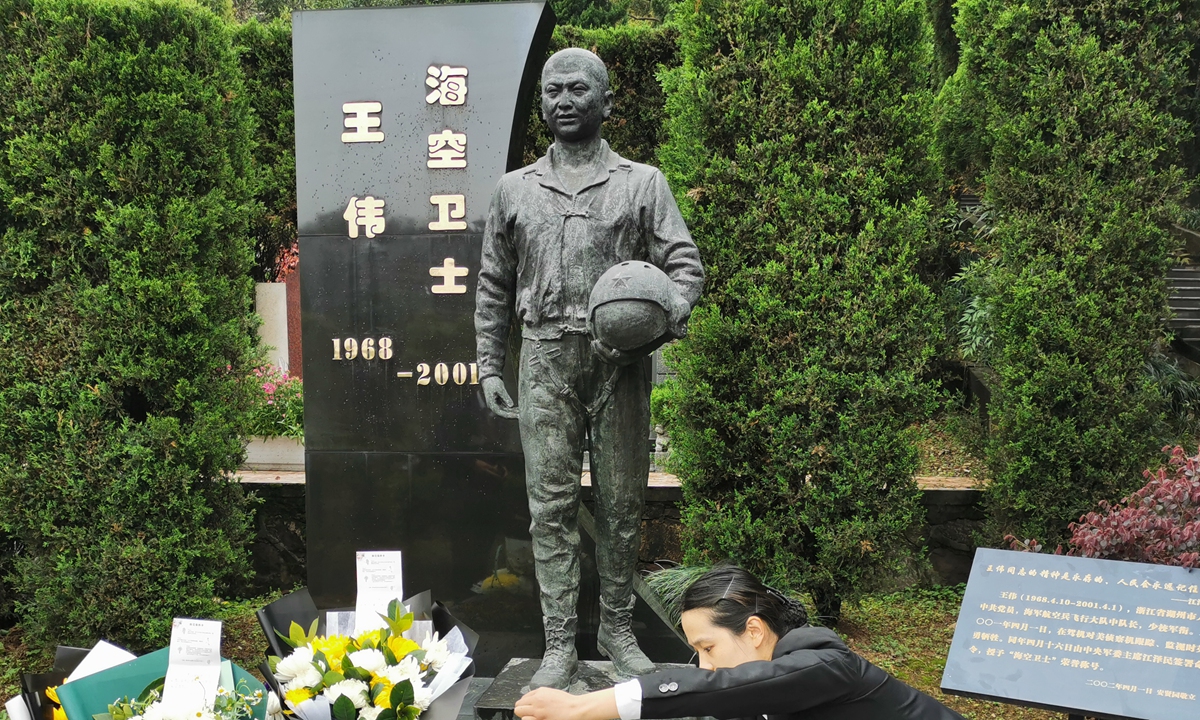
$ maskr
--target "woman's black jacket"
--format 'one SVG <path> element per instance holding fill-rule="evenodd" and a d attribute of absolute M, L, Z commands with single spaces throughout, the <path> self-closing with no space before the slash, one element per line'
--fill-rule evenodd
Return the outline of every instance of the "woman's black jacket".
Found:
<path fill-rule="evenodd" d="M 769 720 L 962 720 L 961 716 L 932 698 L 904 684 L 851 651 L 832 630 L 808 626 L 792 630 L 777 642 L 772 661 L 756 661 L 713 671 L 691 667 L 666 670 L 638 678 L 642 688 L 642 719 L 710 716 L 724 720 L 730 718 L 760 718 L 765 714 Z"/>

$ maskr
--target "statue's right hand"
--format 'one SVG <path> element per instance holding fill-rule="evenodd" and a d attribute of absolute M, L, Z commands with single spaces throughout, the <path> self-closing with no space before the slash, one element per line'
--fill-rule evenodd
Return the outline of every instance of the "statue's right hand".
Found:
<path fill-rule="evenodd" d="M 518 407 L 509 394 L 501 377 L 495 376 L 489 376 L 482 379 L 482 389 L 487 406 L 492 412 L 501 417 L 509 419 L 518 419 Z"/>

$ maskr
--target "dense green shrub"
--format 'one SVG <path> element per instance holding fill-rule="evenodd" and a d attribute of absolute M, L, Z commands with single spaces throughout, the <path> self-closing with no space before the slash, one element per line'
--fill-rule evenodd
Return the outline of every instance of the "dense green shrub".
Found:
<path fill-rule="evenodd" d="M 557 26 L 549 50 L 550 54 L 567 47 L 581 47 L 596 53 L 607 65 L 615 98 L 613 115 L 603 128 L 603 135 L 614 151 L 636 162 L 653 163 L 660 143 L 665 139 L 665 96 L 657 75 L 659 69 L 676 67 L 679 63 L 678 34 L 673 28 L 638 25 L 623 25 L 618 27 L 590 30 L 567 26 Z M 541 118 L 540 97 L 535 94 L 529 116 L 525 148 L 525 161 L 530 164 L 543 154 L 552 140 L 545 122 Z"/>
<path fill-rule="evenodd" d="M 673 464 L 683 479 L 686 556 L 691 563 L 730 557 L 772 581 L 813 591 L 821 614 L 837 614 L 838 598 L 856 595 L 910 557 L 909 534 L 920 509 L 913 475 L 918 458 L 908 426 L 930 408 L 936 396 L 924 380 L 942 325 L 932 293 L 917 275 L 919 253 L 937 242 L 941 190 L 930 163 L 926 133 L 933 93 L 933 50 L 921 1 L 862 0 L 705 0 L 680 4 L 682 68 L 664 73 L 670 136 L 660 156 L 701 251 L 707 273 L 705 294 L 691 321 L 690 336 L 669 354 L 678 376 L 669 392 Z"/>
<path fill-rule="evenodd" d="M 246 234 L 253 127 L 229 31 L 224 20 L 188 0 L 0 0 L 0 348 L 0 523 L 22 549 L 11 578 L 19 615 L 32 641 L 85 643 L 102 636 L 141 649 L 166 643 L 172 615 L 205 615 L 224 582 L 245 575 L 250 517 L 240 486 L 225 479 L 243 455 L 240 437 L 255 387 L 245 380 L 254 365 L 250 242 Z"/>
<path fill-rule="evenodd" d="M 258 206 L 250 221 L 250 233 L 255 241 L 255 278 L 262 282 L 276 281 L 297 241 L 294 115 L 291 27 L 289 20 L 277 19 L 263 24 L 254 19 L 234 27 L 234 41 L 244 78 L 245 91 L 256 119 L 257 136 L 253 158 L 254 172 L 254 193 Z"/>
<path fill-rule="evenodd" d="M 670 0 L 550 0 L 550 4 L 560 25 L 568 25 L 589 28 L 603 27 L 623 23 L 629 19 L 661 21 L 669 8 Z M 295 10 L 352 8 L 357 7 L 381 7 L 478 2 L 482 0 L 232 0 L 236 15 L 240 20 L 255 18 L 266 21 L 285 16 Z M 211 3 L 231 2 L 231 0 L 204 0 Z"/>
<path fill-rule="evenodd" d="M 1182 163 L 1195 117 L 1197 7 L 1153 0 L 1129 2 L 1046 2 L 959 0 L 956 30 L 961 43 L 960 65 L 939 96 L 938 144 L 950 170 L 969 184 L 982 184 L 990 216 L 979 246 L 990 264 L 977 285 L 980 308 L 986 315 L 990 340 L 987 357 L 996 374 L 990 410 L 995 427 L 989 446 L 991 542 L 1007 533 L 1055 544 L 1066 538 L 1068 524 L 1103 501 L 1135 490 L 1138 474 L 1162 444 L 1161 394 L 1144 368 L 1166 315 L 1165 273 L 1174 242 L 1166 230 L 1190 184 Z"/>

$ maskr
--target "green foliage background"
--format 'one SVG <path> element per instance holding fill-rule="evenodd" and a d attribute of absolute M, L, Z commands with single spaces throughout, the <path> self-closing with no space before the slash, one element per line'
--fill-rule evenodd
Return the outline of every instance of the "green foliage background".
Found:
<path fill-rule="evenodd" d="M 927 131 L 933 94 L 933 48 L 921 2 L 843 0 L 823 1 L 704 0 L 678 5 L 683 64 L 666 73 L 669 139 L 659 155 L 700 249 L 707 273 L 705 294 L 690 323 L 690 335 L 669 355 L 679 375 L 666 394 L 675 468 L 683 478 L 687 560 L 735 559 L 769 581 L 810 589 L 822 614 L 836 614 L 839 597 L 852 597 L 901 567 L 910 558 L 910 532 L 921 513 L 913 477 L 918 456 L 908 426 L 935 405 L 935 393 L 924 379 L 943 325 L 933 294 L 916 273 L 922 251 L 937 245 L 942 189 L 929 159 Z"/>
<path fill-rule="evenodd" d="M 279 18 L 266 22 L 255 20 L 233 25 L 233 40 L 242 72 L 246 97 L 257 122 L 252 164 L 254 169 L 253 184 L 256 206 L 249 223 L 249 231 L 255 242 L 254 277 L 261 282 L 272 282 L 278 278 L 280 253 L 294 245 L 296 238 L 296 188 L 291 25 L 289 20 Z"/>
<path fill-rule="evenodd" d="M 552 53 L 568 47 L 581 47 L 596 53 L 608 66 L 611 87 L 615 97 L 613 114 L 601 132 L 614 151 L 636 162 L 654 163 L 659 146 L 666 136 L 665 95 L 657 74 L 663 69 L 676 67 L 679 63 L 678 32 L 671 26 L 625 25 L 591 30 L 559 25 L 555 30 L 548 52 Z M 540 112 L 540 99 L 535 93 L 529 115 L 524 159 L 528 165 L 544 154 L 552 139 Z"/>
<path fill-rule="evenodd" d="M 253 362 L 251 251 L 245 226 L 251 203 L 252 118 L 227 23 L 213 13 L 185 0 L 1 0 L 0 10 L 0 347 L 0 526 L 20 544 L 11 581 L 26 634 L 35 642 L 81 644 L 101 637 L 139 649 L 165 644 L 173 615 L 210 615 L 214 594 L 247 572 L 246 544 L 251 519 L 240 487 L 222 476 L 236 468 L 243 454 L 240 437 L 254 387 L 245 381 Z"/>
<path fill-rule="evenodd" d="M 1191 187 L 1190 147 L 1196 118 L 1196 4 L 1139 0 L 1132 2 L 1043 2 L 959 0 L 955 30 L 961 44 L 961 61 L 939 96 L 938 147 L 952 175 L 985 188 L 982 198 L 991 215 L 981 249 L 991 264 L 976 286 L 992 337 L 989 359 L 997 377 L 990 406 L 995 429 L 989 443 L 988 539 L 996 543 L 1006 532 L 1047 541 L 1051 548 L 1066 535 L 1067 525 L 1103 499 L 1114 500 L 1142 485 L 1141 472 L 1164 442 L 1162 398 L 1143 369 L 1167 315 L 1165 275 L 1175 243 L 1167 229 Z"/>

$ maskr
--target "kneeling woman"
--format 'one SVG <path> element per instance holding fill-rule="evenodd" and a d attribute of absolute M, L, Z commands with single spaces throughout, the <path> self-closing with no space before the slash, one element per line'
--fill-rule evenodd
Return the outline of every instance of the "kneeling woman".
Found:
<path fill-rule="evenodd" d="M 962 720 L 961 716 L 930 697 L 897 680 L 848 649 L 833 630 L 809 626 L 803 606 L 766 587 L 742 567 L 721 566 L 699 577 L 683 595 L 681 623 L 688 640 L 698 654 L 700 667 L 677 668 L 646 675 L 608 689 L 578 696 L 546 687 L 532 691 L 518 701 L 514 714 L 526 720 L 629 720 L 712 716 L 720 719 L 762 717 L 784 720 Z"/>

